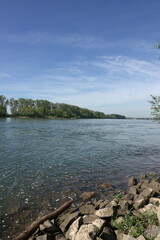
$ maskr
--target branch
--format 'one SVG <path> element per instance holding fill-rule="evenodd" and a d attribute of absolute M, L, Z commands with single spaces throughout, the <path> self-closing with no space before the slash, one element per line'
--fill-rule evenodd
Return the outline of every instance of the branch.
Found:
<path fill-rule="evenodd" d="M 62 213 L 72 204 L 73 200 L 69 200 L 53 212 L 50 213 L 33 222 L 29 227 L 18 236 L 13 239 L 14 240 L 26 240 L 30 237 L 32 236 L 39 226 L 41 224 L 45 221 L 49 219 L 49 220 L 54 219 Z"/>

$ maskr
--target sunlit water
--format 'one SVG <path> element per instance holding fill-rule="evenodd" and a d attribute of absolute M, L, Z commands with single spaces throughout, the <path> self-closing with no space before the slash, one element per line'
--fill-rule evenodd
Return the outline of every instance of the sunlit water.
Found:
<path fill-rule="evenodd" d="M 63 202 L 69 197 L 77 200 L 79 195 L 84 191 L 98 191 L 103 197 L 108 194 L 98 186 L 105 182 L 111 182 L 114 188 L 120 188 L 130 175 L 137 175 L 143 172 L 158 171 L 160 166 L 160 125 L 150 120 L 74 120 L 25 119 L 0 119 L 0 214 L 1 218 L 0 229 L 0 239 L 12 239 L 11 235 L 15 228 L 20 226 L 36 218 L 41 213 L 52 210 Z"/>

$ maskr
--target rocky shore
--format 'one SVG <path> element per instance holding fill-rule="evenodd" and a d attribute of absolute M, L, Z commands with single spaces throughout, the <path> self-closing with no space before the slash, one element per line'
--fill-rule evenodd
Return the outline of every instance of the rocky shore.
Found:
<path fill-rule="evenodd" d="M 160 177 L 156 176 L 157 175 L 150 177 L 143 174 L 139 178 L 131 177 L 128 180 L 128 190 L 126 193 L 122 192 L 114 196 L 112 200 L 104 199 L 96 200 L 95 192 L 85 192 L 80 196 L 83 201 L 78 207 L 71 207 L 61 215 L 54 219 L 46 220 L 44 223 L 40 224 L 36 232 L 28 240 L 96 240 L 132 240 L 136 239 L 141 240 L 160 240 Z M 110 188 L 110 184 L 104 186 Z"/>

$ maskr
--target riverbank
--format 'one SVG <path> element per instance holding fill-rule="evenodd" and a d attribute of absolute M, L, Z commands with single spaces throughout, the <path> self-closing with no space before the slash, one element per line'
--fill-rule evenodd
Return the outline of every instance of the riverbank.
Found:
<path fill-rule="evenodd" d="M 110 200 L 107 198 L 98 200 L 95 192 L 83 192 L 80 197 L 83 201 L 76 207 L 72 206 L 64 213 L 54 219 L 49 218 L 44 222 L 40 224 L 34 234 L 30 238 L 30 240 L 46 240 L 50 239 L 59 240 L 93 240 L 91 239 L 100 240 L 133 240 L 137 239 L 140 240 L 159 239 L 160 235 L 160 177 L 154 173 L 154 174 L 146 176 L 144 173 L 139 178 L 131 177 L 128 180 L 128 188 L 126 192 L 120 192 L 112 197 Z M 112 186 L 108 183 L 105 184 L 106 189 Z"/>

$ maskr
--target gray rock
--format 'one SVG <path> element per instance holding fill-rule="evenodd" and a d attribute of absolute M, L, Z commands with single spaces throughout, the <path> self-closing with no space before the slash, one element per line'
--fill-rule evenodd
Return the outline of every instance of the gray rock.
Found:
<path fill-rule="evenodd" d="M 87 215 L 92 214 L 95 212 L 95 207 L 91 204 L 85 204 L 85 205 L 80 207 L 79 209 L 81 213 L 81 214 L 85 215 L 89 214 Z"/>
<path fill-rule="evenodd" d="M 95 215 L 99 216 L 101 218 L 113 217 L 115 212 L 114 208 L 112 207 L 108 207 L 95 211 Z"/>
<path fill-rule="evenodd" d="M 99 219 L 101 218 L 97 216 L 92 214 L 93 215 L 85 215 L 83 218 L 83 223 L 86 224 L 90 224 L 97 219 Z"/>
<path fill-rule="evenodd" d="M 36 240 L 47 240 L 47 234 L 39 236 L 38 237 L 37 235 Z"/>
<path fill-rule="evenodd" d="M 158 234 L 154 240 L 160 240 L 160 234 Z"/>
<path fill-rule="evenodd" d="M 152 181 L 147 185 L 152 189 L 157 193 L 160 193 L 160 183 L 159 183 L 154 180 Z"/>
<path fill-rule="evenodd" d="M 94 192 L 85 192 L 81 194 L 80 197 L 81 198 L 84 200 L 90 199 L 91 198 L 95 196 L 97 194 Z"/>
<path fill-rule="evenodd" d="M 99 209 L 101 209 L 105 207 L 106 207 L 106 206 L 109 202 L 109 200 L 105 199 L 107 200 L 105 200 L 99 204 Z"/>
<path fill-rule="evenodd" d="M 59 234 L 55 236 L 55 240 L 67 240 L 64 236 L 63 234 Z M 52 239 L 54 240 L 54 238 Z"/>
<path fill-rule="evenodd" d="M 157 237 L 158 234 L 160 234 L 160 226 L 152 225 L 150 226 L 146 229 L 145 234 L 146 238 L 153 238 Z"/>
<path fill-rule="evenodd" d="M 46 221 L 42 224 L 39 225 L 39 227 L 40 231 L 44 231 L 47 230 L 52 229 L 52 225 L 53 226 L 51 222 L 48 220 Z"/>
<path fill-rule="evenodd" d="M 135 186 L 131 186 L 129 189 L 128 193 L 134 195 L 138 194 L 137 193 L 137 188 Z"/>
<path fill-rule="evenodd" d="M 65 235 L 67 239 L 72 240 L 74 240 L 79 229 L 83 223 L 83 219 L 84 218 L 80 217 L 78 219 L 73 222 L 69 228 L 69 229 L 66 233 Z"/>
<path fill-rule="evenodd" d="M 149 198 L 153 197 L 154 193 L 155 193 L 153 189 L 149 188 L 145 189 L 139 194 L 139 195 L 138 199 L 142 199 L 143 198 L 147 201 L 149 201 Z"/>
<path fill-rule="evenodd" d="M 140 199 L 135 201 L 135 203 L 133 205 L 134 209 L 136 209 L 136 210 L 140 208 L 144 207 L 145 203 L 145 199 L 143 198 Z"/>
<path fill-rule="evenodd" d="M 120 230 L 116 230 L 113 232 L 115 232 L 117 240 L 122 240 L 123 236 L 123 234 Z"/>
<path fill-rule="evenodd" d="M 98 219 L 94 220 L 92 224 L 97 227 L 98 231 L 97 233 L 101 232 L 106 223 L 106 221 L 101 219 Z"/>
<path fill-rule="evenodd" d="M 122 198 L 127 201 L 132 200 L 133 200 L 134 196 L 134 194 L 130 193 L 127 194 Z"/>
<path fill-rule="evenodd" d="M 130 235 L 123 234 L 122 239 L 123 240 L 135 240 L 137 238 L 135 238 Z"/>
<path fill-rule="evenodd" d="M 137 183 L 137 179 L 133 176 L 128 179 L 128 185 L 130 186 L 138 184 Z"/>
<path fill-rule="evenodd" d="M 151 197 L 149 201 L 152 205 L 153 204 L 157 206 L 160 206 L 160 198 L 157 198 L 153 197 L 152 198 Z"/>
<path fill-rule="evenodd" d="M 146 211 L 150 211 L 154 213 L 158 212 L 157 211 L 156 206 L 152 204 L 148 204 L 143 207 L 144 208 L 139 209 L 139 210 L 140 213 L 144 213 Z"/>
<path fill-rule="evenodd" d="M 65 219 L 64 220 L 60 225 L 60 228 L 62 231 L 63 232 L 67 231 L 69 227 L 73 222 L 75 220 L 76 220 L 80 213 L 79 211 L 69 214 L 67 214 Z"/>
<path fill-rule="evenodd" d="M 112 208 L 113 207 L 117 207 L 118 205 L 116 201 L 114 200 L 113 200 L 109 202 L 106 207 L 111 207 Z"/>
<path fill-rule="evenodd" d="M 111 184 L 107 182 L 108 183 L 104 183 L 99 186 L 104 189 L 112 188 L 112 185 Z"/>
<path fill-rule="evenodd" d="M 145 174 L 141 174 L 140 177 L 140 179 L 146 179 L 147 175 Z"/>
<path fill-rule="evenodd" d="M 92 224 L 87 224 L 89 225 L 82 225 L 79 230 L 75 238 L 75 240 L 92 240 L 96 237 L 97 231 L 97 227 Z"/>
<path fill-rule="evenodd" d="M 119 205 L 122 211 L 127 211 L 129 209 L 129 205 L 127 201 L 122 199 L 119 201 Z"/>
<path fill-rule="evenodd" d="M 109 227 L 104 227 L 102 233 L 100 234 L 100 238 L 104 239 L 105 240 L 116 240 L 116 236 L 113 230 Z"/>
<path fill-rule="evenodd" d="M 139 240 L 145 240 L 145 239 L 143 235 L 141 235 L 135 239 Z"/>

